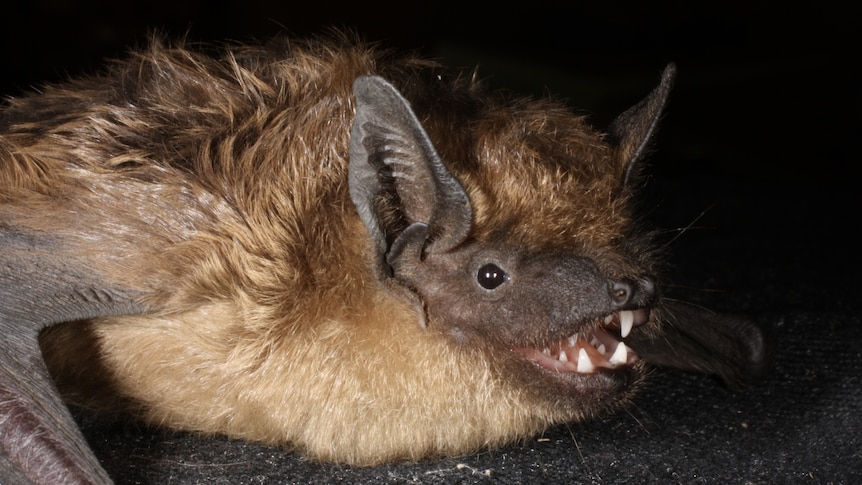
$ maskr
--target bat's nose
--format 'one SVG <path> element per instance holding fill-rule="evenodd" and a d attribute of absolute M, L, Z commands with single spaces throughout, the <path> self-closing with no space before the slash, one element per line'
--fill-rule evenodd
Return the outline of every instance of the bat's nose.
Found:
<path fill-rule="evenodd" d="M 646 306 L 655 298 L 655 281 L 650 276 L 645 276 L 636 281 L 625 279 L 617 281 L 612 281 L 609 286 L 609 294 L 611 298 L 613 309 L 622 309 L 634 306 Z"/>

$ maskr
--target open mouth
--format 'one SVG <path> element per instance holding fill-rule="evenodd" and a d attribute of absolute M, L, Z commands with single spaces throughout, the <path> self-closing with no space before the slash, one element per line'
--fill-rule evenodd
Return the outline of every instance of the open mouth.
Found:
<path fill-rule="evenodd" d="M 549 370 L 560 372 L 572 372 L 586 374 L 621 368 L 635 363 L 638 359 L 636 353 L 622 341 L 634 328 L 644 324 L 649 320 L 649 309 L 642 308 L 634 310 L 622 310 L 598 319 L 590 329 L 573 335 L 542 348 L 530 348 L 516 347 L 515 350 L 529 360 Z"/>

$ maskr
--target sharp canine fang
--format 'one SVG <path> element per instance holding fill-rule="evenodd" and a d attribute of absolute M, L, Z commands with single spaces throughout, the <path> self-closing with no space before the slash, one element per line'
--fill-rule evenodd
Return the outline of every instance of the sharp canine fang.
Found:
<path fill-rule="evenodd" d="M 589 357 L 585 349 L 581 348 L 579 351 L 578 356 L 577 372 L 582 373 L 590 373 L 594 371 L 594 366 Z"/>
<path fill-rule="evenodd" d="M 619 315 L 621 330 L 621 337 L 626 338 L 632 329 L 634 321 L 634 315 L 632 311 L 629 310 L 619 311 Z"/>
<path fill-rule="evenodd" d="M 628 358 L 628 354 L 626 346 L 623 342 L 619 342 L 612 356 L 610 357 L 609 362 L 610 364 L 615 366 L 627 363 Z"/>
<path fill-rule="evenodd" d="M 565 351 L 563 350 L 560 351 L 559 360 L 563 362 L 567 362 L 568 360 L 568 358 Z"/>

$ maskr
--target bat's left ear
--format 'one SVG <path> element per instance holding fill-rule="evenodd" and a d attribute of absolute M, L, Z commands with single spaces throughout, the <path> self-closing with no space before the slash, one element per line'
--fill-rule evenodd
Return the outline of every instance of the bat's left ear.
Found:
<path fill-rule="evenodd" d="M 669 64 L 663 71 L 660 84 L 643 100 L 617 117 L 608 129 L 610 137 L 617 150 L 617 160 L 624 169 L 623 186 L 629 186 L 638 173 L 642 160 L 647 152 L 651 140 L 668 99 L 676 73 L 676 68 L 674 64 Z"/>
<path fill-rule="evenodd" d="M 469 198 L 460 183 L 446 168 L 426 132 L 407 101 L 393 85 L 378 76 L 362 76 L 353 83 L 356 106 L 350 137 L 349 189 L 351 197 L 376 246 L 378 261 L 384 274 L 403 273 L 418 264 L 423 253 L 445 252 L 461 243 L 472 228 L 472 211 Z"/>

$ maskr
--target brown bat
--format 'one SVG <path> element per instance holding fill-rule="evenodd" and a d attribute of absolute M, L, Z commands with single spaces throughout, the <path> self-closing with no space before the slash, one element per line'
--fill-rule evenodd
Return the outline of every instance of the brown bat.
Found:
<path fill-rule="evenodd" d="M 767 335 L 759 325 L 662 298 L 653 237 L 636 222 L 632 207 L 644 155 L 671 88 L 675 68 L 667 67 L 657 88 L 600 134 L 558 101 L 519 98 L 487 89 L 471 75 L 452 74 L 433 62 L 391 52 L 339 35 L 329 39 L 277 40 L 262 46 L 231 46 L 211 55 L 159 42 L 102 73 L 8 100 L 0 118 L 0 483 L 109 483 L 60 398 L 85 407 L 127 413 L 162 426 L 292 446 L 312 458 L 358 465 L 462 454 L 528 437 L 550 426 L 613 411 L 627 403 L 651 363 L 719 375 L 731 388 L 743 388 L 762 375 L 769 361 Z"/>

